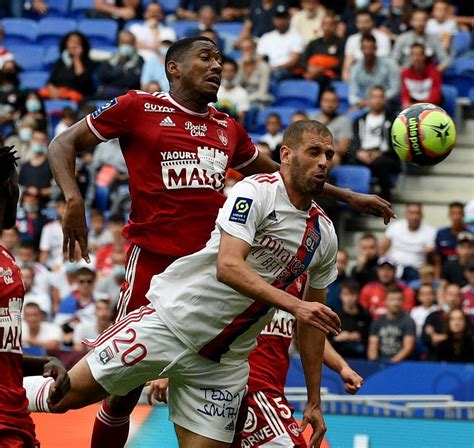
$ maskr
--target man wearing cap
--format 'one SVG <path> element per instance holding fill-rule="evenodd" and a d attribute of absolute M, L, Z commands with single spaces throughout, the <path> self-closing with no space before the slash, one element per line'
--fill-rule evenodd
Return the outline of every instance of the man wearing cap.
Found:
<path fill-rule="evenodd" d="M 474 255 L 474 235 L 468 231 L 463 231 L 458 234 L 456 248 L 456 258 L 446 263 L 442 270 L 441 279 L 440 294 L 442 295 L 447 284 L 450 283 L 454 283 L 461 287 L 463 287 L 468 284 L 468 280 L 465 275 L 465 270 L 469 261 Z"/>
<path fill-rule="evenodd" d="M 272 78 L 276 81 L 291 77 L 293 69 L 297 66 L 300 57 L 304 49 L 304 41 L 300 34 L 294 31 L 290 31 L 290 15 L 288 10 L 284 5 L 279 5 L 275 10 L 273 16 L 273 24 L 276 30 L 263 34 L 257 45 L 257 52 L 260 56 L 268 58 L 268 62 L 272 70 Z"/>
<path fill-rule="evenodd" d="M 415 292 L 403 283 L 395 278 L 396 268 L 396 264 L 393 259 L 383 255 L 377 262 L 377 280 L 366 284 L 362 289 L 360 293 L 359 304 L 368 309 L 374 319 L 375 319 L 386 313 L 387 309 L 385 301 L 387 288 L 396 285 L 402 289 L 403 295 L 403 310 L 409 312 L 415 304 Z"/>

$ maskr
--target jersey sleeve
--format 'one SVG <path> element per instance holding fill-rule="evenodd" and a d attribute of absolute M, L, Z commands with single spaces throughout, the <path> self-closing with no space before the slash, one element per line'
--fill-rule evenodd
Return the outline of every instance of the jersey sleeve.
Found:
<path fill-rule="evenodd" d="M 239 123 L 235 122 L 236 129 L 237 135 L 237 143 L 235 151 L 232 158 L 230 167 L 236 170 L 242 169 L 251 163 L 256 159 L 258 155 L 258 151 L 254 144 L 246 132 L 243 128 Z"/>
<path fill-rule="evenodd" d="M 264 200 L 262 192 L 253 183 L 246 181 L 242 181 L 235 185 L 232 189 L 225 203 L 219 212 L 216 223 L 223 230 L 229 234 L 246 242 L 250 245 L 252 245 L 254 238 L 260 224 L 268 214 L 268 200 Z"/>
<path fill-rule="evenodd" d="M 86 122 L 89 128 L 100 140 L 105 141 L 125 135 L 131 130 L 133 121 L 137 111 L 136 108 L 137 95 L 135 91 L 129 91 L 127 94 L 114 98 L 92 113 L 86 116 Z"/>
<path fill-rule="evenodd" d="M 319 262 L 310 267 L 308 271 L 309 277 L 309 287 L 316 289 L 323 289 L 328 287 L 337 277 L 336 259 L 337 249 L 337 238 L 335 232 L 332 230 L 329 237 L 330 239 L 328 245 L 322 258 Z"/>

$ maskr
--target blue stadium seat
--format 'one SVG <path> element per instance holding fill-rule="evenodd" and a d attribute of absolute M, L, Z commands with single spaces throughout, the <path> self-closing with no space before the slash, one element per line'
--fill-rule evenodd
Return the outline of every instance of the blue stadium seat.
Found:
<path fill-rule="evenodd" d="M 452 41 L 451 48 L 456 56 L 463 54 L 471 48 L 472 41 L 472 37 L 471 33 L 464 31 L 458 31 L 453 37 Z"/>
<path fill-rule="evenodd" d="M 243 27 L 243 23 L 241 22 L 220 22 L 215 24 L 214 29 L 219 35 L 223 34 L 227 34 L 232 35 L 238 37 Z"/>
<path fill-rule="evenodd" d="M 14 54 L 16 62 L 23 70 L 40 70 L 44 69 L 43 64 L 44 48 L 39 45 L 32 45 L 24 45 L 10 46 L 9 50 Z"/>
<path fill-rule="evenodd" d="M 317 105 L 317 101 L 319 94 L 319 85 L 316 81 L 298 80 L 285 80 L 278 83 L 275 105 L 286 106 L 292 106 L 301 108 L 304 107 L 314 107 Z"/>
<path fill-rule="evenodd" d="M 472 104 L 474 104 L 474 87 L 472 87 L 469 91 L 468 96 Z"/>
<path fill-rule="evenodd" d="M 57 17 L 50 18 L 50 16 L 39 20 L 39 29 L 37 37 L 37 42 L 43 46 L 47 47 L 48 46 L 58 45 L 61 38 L 65 35 L 77 29 L 77 22 L 72 19 Z"/>
<path fill-rule="evenodd" d="M 48 115 L 58 115 L 62 112 L 65 107 L 69 107 L 73 109 L 73 110 L 77 110 L 77 104 L 71 100 L 59 99 L 52 99 L 50 100 L 45 100 L 44 103 L 45 110 Z"/>
<path fill-rule="evenodd" d="M 369 168 L 363 166 L 345 165 L 340 165 L 331 169 L 330 175 L 337 187 L 344 188 L 349 188 L 355 192 L 368 194 L 370 190 L 371 176 L 371 172 Z"/>
<path fill-rule="evenodd" d="M 177 21 L 173 23 L 172 22 L 171 26 L 175 31 L 178 39 L 179 39 L 186 36 L 188 32 L 189 32 L 198 27 L 198 25 L 196 21 Z"/>
<path fill-rule="evenodd" d="M 109 209 L 110 189 L 110 188 L 102 186 L 96 185 L 95 186 L 95 207 L 96 207 L 102 211 L 105 211 Z"/>
<path fill-rule="evenodd" d="M 344 113 L 349 109 L 348 94 L 348 83 L 343 81 L 334 81 L 331 83 L 339 99 L 339 111 L 340 113 Z"/>
<path fill-rule="evenodd" d="M 456 87 L 449 85 L 442 85 L 442 100 L 443 98 L 442 106 L 445 111 L 454 119 L 456 114 L 456 100 L 458 96 L 458 90 Z"/>
<path fill-rule="evenodd" d="M 180 1 L 178 0 L 161 0 L 160 3 L 163 9 L 165 15 L 169 15 L 175 13 L 179 5 Z M 145 4 L 144 7 L 145 9 Z"/>
<path fill-rule="evenodd" d="M 19 74 L 20 86 L 22 90 L 37 90 L 45 86 L 48 80 L 49 76 L 49 71 L 24 71 Z"/>
<path fill-rule="evenodd" d="M 474 58 L 467 58 L 463 57 L 455 60 L 451 67 L 443 74 L 443 84 L 454 85 L 460 93 L 464 96 L 468 91 L 473 84 L 474 86 Z"/>
<path fill-rule="evenodd" d="M 66 17 L 69 13 L 69 0 L 46 0 L 46 4 L 48 5 L 48 17 Z"/>
<path fill-rule="evenodd" d="M 282 123 L 282 127 L 285 128 L 290 124 L 292 114 L 298 110 L 298 109 L 294 107 L 282 106 L 276 106 L 260 110 L 257 117 L 256 133 L 260 133 L 263 134 L 267 132 L 265 128 L 266 120 L 269 115 L 275 113 L 279 115 Z"/>
<path fill-rule="evenodd" d="M 248 133 L 249 137 L 250 137 L 254 144 L 257 144 L 262 136 L 262 134 L 254 133 Z"/>
<path fill-rule="evenodd" d="M 72 0 L 70 10 L 70 16 L 73 18 L 77 19 L 81 19 L 85 17 L 85 13 L 93 9 L 94 9 L 94 0 Z"/>
<path fill-rule="evenodd" d="M 23 18 L 6 18 L 1 21 L 4 28 L 5 37 L 3 43 L 7 48 L 13 45 L 35 43 L 38 32 L 38 25 L 34 20 Z"/>
<path fill-rule="evenodd" d="M 45 48 L 43 59 L 43 66 L 48 69 L 51 69 L 52 67 L 60 56 L 59 49 L 58 45 L 55 45 Z"/>
<path fill-rule="evenodd" d="M 117 36 L 118 26 L 117 22 L 111 19 L 81 19 L 78 24 L 78 30 L 87 36 L 93 48 L 98 45 L 115 45 Z"/>
<path fill-rule="evenodd" d="M 464 74 L 469 73 L 473 75 L 474 75 L 474 58 L 459 58 L 454 61 L 454 70 L 456 74 Z"/>

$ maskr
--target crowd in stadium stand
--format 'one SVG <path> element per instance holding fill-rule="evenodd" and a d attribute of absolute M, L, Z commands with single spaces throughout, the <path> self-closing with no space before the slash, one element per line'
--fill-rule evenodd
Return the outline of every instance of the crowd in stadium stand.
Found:
<path fill-rule="evenodd" d="M 216 106 L 243 124 L 258 147 L 278 160 L 284 128 L 292 121 L 311 117 L 325 123 L 333 133 L 336 152 L 335 165 L 368 167 L 374 191 L 389 200 L 402 167 L 390 144 L 389 132 L 392 119 L 399 109 L 424 101 L 449 107 L 453 90 L 444 90 L 456 72 L 458 61 L 472 60 L 473 3 L 464 1 L 414 0 L 177 0 L 152 1 L 128 0 L 53 1 L 49 0 L 0 0 L 0 142 L 15 146 L 19 157 L 19 182 L 22 188 L 16 228 L 3 232 L 2 244 L 15 255 L 20 264 L 26 289 L 22 343 L 30 353 L 56 353 L 70 366 L 86 352 L 80 340 L 96 336 L 111 324 L 121 286 L 125 279 L 125 259 L 129 244 L 121 234 L 130 206 L 127 169 L 117 140 L 106 141 L 76 159 L 76 177 L 87 207 L 91 264 L 82 261 L 78 252 L 76 262 L 63 262 L 61 219 L 65 204 L 46 159 L 49 140 L 112 98 L 134 88 L 152 92 L 169 89 L 163 62 L 168 47 L 180 37 L 199 35 L 211 38 L 223 53 L 222 82 Z M 344 331 L 332 340 L 337 351 L 350 358 L 388 359 L 394 362 L 410 359 L 474 362 L 474 204 L 451 203 L 447 212 L 446 228 L 436 229 L 423 222 L 422 204 L 412 203 L 406 205 L 406 216 L 388 225 L 382 242 L 369 232 L 360 238 L 357 259 L 349 271 L 348 253 L 341 247 L 338 254 L 338 279 L 329 287 L 328 304 L 339 313 Z M 225 192 L 239 179 L 236 174 L 227 178 Z"/>

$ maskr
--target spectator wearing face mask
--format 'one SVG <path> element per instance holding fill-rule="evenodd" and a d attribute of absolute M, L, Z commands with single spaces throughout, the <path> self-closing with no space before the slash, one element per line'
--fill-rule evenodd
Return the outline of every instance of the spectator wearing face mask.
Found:
<path fill-rule="evenodd" d="M 37 92 L 30 92 L 26 97 L 22 109 L 20 113 L 20 118 L 34 123 L 34 128 L 38 128 L 47 129 L 47 124 L 46 113 L 44 107 L 42 99 Z"/>
<path fill-rule="evenodd" d="M 19 166 L 30 159 L 32 155 L 31 146 L 31 141 L 33 130 L 35 127 L 34 122 L 30 119 L 21 119 L 16 123 L 17 132 L 9 137 L 5 140 L 5 146 L 14 146 L 18 157 L 19 157 Z"/>
<path fill-rule="evenodd" d="M 43 98 L 64 99 L 69 99 L 78 103 L 82 101 L 84 97 L 92 95 L 94 91 L 93 74 L 94 65 L 89 56 L 90 45 L 87 39 L 82 33 L 76 32 L 72 32 L 67 34 L 61 39 L 60 46 L 61 55 L 54 65 L 46 86 L 39 90 L 40 94 Z"/>
<path fill-rule="evenodd" d="M 118 52 L 114 55 L 110 61 L 104 62 L 100 65 L 98 72 L 98 76 L 100 83 L 98 90 L 98 94 L 106 98 L 120 95 L 132 89 L 138 89 L 140 86 L 140 76 L 143 65 L 143 60 L 137 52 L 135 35 L 128 31 L 124 30 L 119 33 L 118 40 Z"/>
<path fill-rule="evenodd" d="M 38 248 L 42 230 L 47 221 L 46 217 L 41 213 L 41 200 L 40 191 L 38 187 L 31 185 L 25 188 L 21 196 L 20 203 L 17 213 L 17 222 L 16 226 L 20 234 L 21 241 L 31 243 Z"/>
<path fill-rule="evenodd" d="M 19 176 L 19 184 L 24 187 L 35 186 L 40 190 L 40 195 L 43 200 L 49 199 L 51 192 L 52 173 L 48 162 L 46 152 L 47 154 L 48 137 L 46 131 L 38 129 L 38 130 L 33 131 L 30 148 L 32 153 L 31 159 L 23 164 L 20 169 Z"/>

